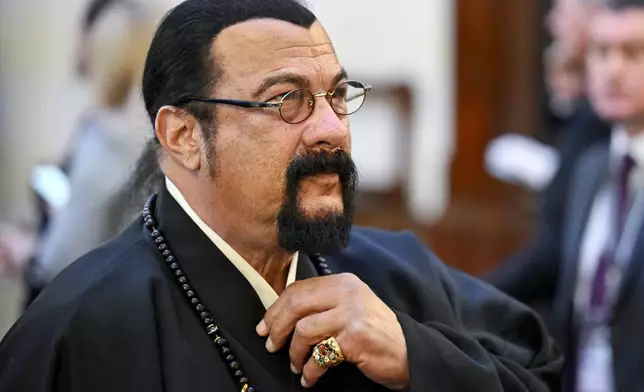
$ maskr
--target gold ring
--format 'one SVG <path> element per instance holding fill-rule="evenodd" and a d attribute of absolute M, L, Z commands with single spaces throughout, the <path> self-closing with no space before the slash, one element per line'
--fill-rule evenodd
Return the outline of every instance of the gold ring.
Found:
<path fill-rule="evenodd" d="M 344 356 L 337 341 L 334 337 L 331 337 L 317 344 L 314 348 L 312 356 L 318 366 L 325 368 L 336 366 L 344 361 Z"/>

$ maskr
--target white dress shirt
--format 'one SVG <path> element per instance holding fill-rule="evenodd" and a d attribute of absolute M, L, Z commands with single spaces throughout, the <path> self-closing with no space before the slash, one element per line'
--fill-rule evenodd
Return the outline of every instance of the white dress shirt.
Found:
<path fill-rule="evenodd" d="M 594 199 L 583 234 L 579 256 L 578 272 L 574 299 L 576 317 L 583 317 L 589 305 L 593 282 L 602 252 L 606 249 L 613 225 L 613 200 L 611 181 L 606 181 L 600 188 Z M 614 391 L 612 368 L 612 354 L 609 329 L 605 328 L 592 332 L 579 354 L 579 365 L 577 371 L 577 392 L 610 392 Z M 641 196 L 644 183 L 644 133 L 630 138 L 623 129 L 619 128 L 612 131 L 609 154 L 612 173 L 628 153 L 636 163 L 628 179 L 632 200 Z M 641 205 L 643 200 L 638 200 L 638 204 L 632 201 L 616 257 L 616 262 L 623 264 L 628 261 L 641 221 L 641 213 L 631 214 L 633 205 Z"/>
<path fill-rule="evenodd" d="M 251 285 L 257 294 L 263 305 L 267 309 L 277 300 L 278 295 L 268 282 L 234 249 L 201 219 L 195 211 L 191 208 L 178 188 L 174 185 L 170 179 L 166 177 L 166 186 L 170 194 L 193 221 L 237 269 Z M 289 268 L 286 285 L 287 286 L 295 281 L 298 261 L 298 253 L 296 252 L 293 257 Z"/>

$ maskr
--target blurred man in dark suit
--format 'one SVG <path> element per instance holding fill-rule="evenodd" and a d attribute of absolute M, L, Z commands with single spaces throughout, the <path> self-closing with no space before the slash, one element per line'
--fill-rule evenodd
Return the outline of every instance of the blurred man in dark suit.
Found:
<path fill-rule="evenodd" d="M 623 0 L 610 3 L 598 11 L 590 21 L 587 63 L 589 97 L 598 114 L 613 125 L 609 142 L 601 142 L 585 150 L 574 166 L 570 180 L 562 184 L 562 204 L 548 212 L 534 244 L 504 265 L 490 280 L 501 289 L 525 302 L 546 301 L 551 307 L 553 332 L 567 355 L 566 390 L 584 392 L 634 391 L 644 385 L 644 374 L 639 368 L 639 363 L 644 360 L 644 348 L 636 342 L 644 325 L 644 278 L 642 274 L 644 235 L 642 220 L 644 213 L 644 0 Z"/>

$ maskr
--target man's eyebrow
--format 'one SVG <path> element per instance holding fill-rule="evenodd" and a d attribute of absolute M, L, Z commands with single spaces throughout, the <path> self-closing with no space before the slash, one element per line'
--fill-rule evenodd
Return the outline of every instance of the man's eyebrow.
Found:
<path fill-rule="evenodd" d="M 348 79 L 348 75 L 346 69 L 344 68 L 342 68 L 340 72 L 337 74 L 333 80 L 332 84 L 332 88 L 335 88 L 337 84 L 341 82 L 344 79 Z"/>
<path fill-rule="evenodd" d="M 305 78 L 299 75 L 295 74 L 282 74 L 269 77 L 263 81 L 259 88 L 253 93 L 253 98 L 257 99 L 271 87 L 275 85 L 289 83 L 301 86 L 307 86 L 308 82 Z"/>
<path fill-rule="evenodd" d="M 269 77 L 263 81 L 259 88 L 253 93 L 253 99 L 257 99 L 271 87 L 280 84 L 284 84 L 289 83 L 304 87 L 308 87 L 308 80 L 300 75 L 289 73 L 287 74 L 277 75 Z M 332 82 L 332 87 L 335 87 L 338 83 L 344 79 L 347 79 L 347 71 L 343 68 L 334 78 Z"/>

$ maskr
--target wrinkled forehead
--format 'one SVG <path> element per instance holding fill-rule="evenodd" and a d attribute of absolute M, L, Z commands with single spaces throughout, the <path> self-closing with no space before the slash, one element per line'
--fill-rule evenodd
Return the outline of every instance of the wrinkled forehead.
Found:
<path fill-rule="evenodd" d="M 265 78 L 287 72 L 300 75 L 314 85 L 324 85 L 342 70 L 329 37 L 322 25 L 317 21 L 309 28 L 298 26 L 288 22 L 272 19 L 255 19 L 234 25 L 223 30 L 212 44 L 212 55 L 222 72 L 221 82 L 232 85 L 237 89 L 250 88 Z"/>

